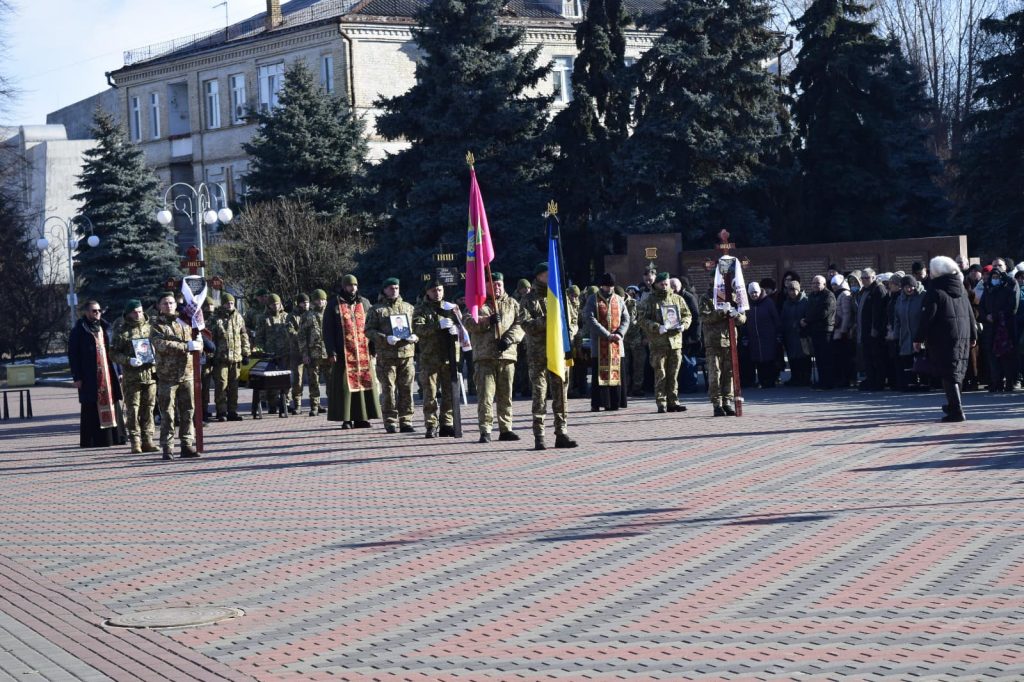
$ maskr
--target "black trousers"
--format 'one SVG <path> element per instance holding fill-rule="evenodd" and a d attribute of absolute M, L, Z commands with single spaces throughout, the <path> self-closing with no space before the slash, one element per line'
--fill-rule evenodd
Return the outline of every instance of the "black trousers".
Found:
<path fill-rule="evenodd" d="M 830 344 L 830 351 L 833 363 L 833 384 L 838 387 L 847 388 L 855 381 L 857 376 L 856 361 L 856 350 L 854 342 L 850 339 L 831 339 Z"/>
<path fill-rule="evenodd" d="M 810 356 L 806 356 L 798 359 L 790 358 L 789 362 L 791 373 L 790 385 L 800 387 L 809 386 L 811 382 L 811 371 L 812 361 Z"/>
<path fill-rule="evenodd" d="M 814 356 L 817 364 L 818 376 L 818 386 L 827 389 L 833 389 L 835 381 L 833 365 L 832 348 L 829 339 L 831 332 L 820 331 L 822 332 L 811 332 L 810 337 L 812 344 Z"/>
<path fill-rule="evenodd" d="M 868 338 L 863 343 L 863 348 L 866 378 L 864 387 L 870 390 L 884 390 L 886 383 L 888 353 L 887 344 L 885 338 Z"/>

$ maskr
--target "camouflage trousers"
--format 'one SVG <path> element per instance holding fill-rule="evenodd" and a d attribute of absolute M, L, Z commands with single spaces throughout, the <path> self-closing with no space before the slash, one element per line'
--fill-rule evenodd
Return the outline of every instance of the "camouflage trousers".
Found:
<path fill-rule="evenodd" d="M 291 386 L 292 384 L 291 396 L 292 400 L 297 403 L 301 403 L 305 370 L 307 366 L 302 361 L 302 357 L 293 354 L 289 356 L 289 365 L 291 373 Z"/>
<path fill-rule="evenodd" d="M 236 414 L 238 409 L 239 373 L 241 365 L 236 362 L 222 362 L 214 365 L 216 411 L 218 415 Z"/>
<path fill-rule="evenodd" d="M 656 403 L 659 407 L 674 406 L 678 404 L 678 375 L 682 360 L 682 349 L 651 349 L 650 351 L 651 365 L 654 371 L 654 382 Z"/>
<path fill-rule="evenodd" d="M 627 348 L 629 375 L 629 385 L 628 387 L 630 392 L 638 392 L 643 390 L 645 367 L 647 360 L 647 350 L 643 342 L 630 344 Z"/>
<path fill-rule="evenodd" d="M 413 387 L 415 380 L 414 361 L 412 357 L 406 358 L 379 360 L 377 364 L 377 375 L 381 393 L 381 405 L 385 426 L 398 424 L 405 425 L 411 425 L 414 414 L 413 395 Z"/>
<path fill-rule="evenodd" d="M 531 356 L 529 360 L 529 369 L 532 393 L 532 422 L 534 437 L 543 437 L 545 430 L 545 417 L 547 410 L 547 397 L 549 386 L 551 391 L 554 428 L 556 435 L 567 435 L 567 384 L 563 378 L 552 373 L 548 370 L 546 360 L 543 356 L 539 358 Z"/>
<path fill-rule="evenodd" d="M 499 431 L 503 433 L 512 432 L 512 399 L 516 362 L 511 360 L 478 360 L 475 365 L 475 381 L 477 388 L 479 432 L 489 434 L 493 428 L 494 412 L 496 408 Z"/>
<path fill-rule="evenodd" d="M 156 383 L 141 384 L 133 382 L 126 377 L 124 383 L 123 390 L 125 410 L 125 426 L 130 445 L 153 445 L 155 431 L 153 415 L 156 404 L 157 390 Z"/>
<path fill-rule="evenodd" d="M 421 367 L 419 375 L 419 382 L 423 398 L 423 406 L 424 422 L 427 427 L 450 426 L 454 424 L 451 366 L 447 363 L 438 367 Z"/>
<path fill-rule="evenodd" d="M 330 366 L 326 360 L 318 360 L 314 359 L 309 363 L 303 365 L 305 373 L 308 379 L 310 403 L 311 407 L 320 405 L 321 393 L 320 381 L 322 375 L 326 377 Z M 299 396 L 301 399 L 301 387 Z"/>
<path fill-rule="evenodd" d="M 158 404 L 161 417 L 160 444 L 165 450 L 170 448 L 175 435 L 175 426 L 178 425 L 178 437 L 183 445 L 194 446 L 195 442 L 194 411 L 195 411 L 193 382 L 190 380 L 175 384 L 161 381 L 158 387 Z"/>
<path fill-rule="evenodd" d="M 714 348 L 708 347 L 706 351 L 706 369 L 708 378 L 710 402 L 715 406 L 731 405 L 734 400 L 733 373 L 732 357 L 730 348 Z"/>

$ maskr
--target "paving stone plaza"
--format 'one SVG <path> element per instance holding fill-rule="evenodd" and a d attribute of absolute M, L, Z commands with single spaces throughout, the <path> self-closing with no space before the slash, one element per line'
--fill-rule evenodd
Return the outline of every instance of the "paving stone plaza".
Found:
<path fill-rule="evenodd" d="M 1024 664 L 1024 397 L 968 393 L 964 424 L 938 424 L 940 394 L 750 391 L 744 418 L 712 419 L 708 403 L 691 396 L 685 415 L 655 415 L 652 400 L 637 400 L 624 412 L 591 414 L 588 401 L 572 401 L 569 425 L 581 448 L 534 452 L 531 443 L 477 445 L 472 417 L 463 440 L 357 431 L 305 416 L 211 425 L 202 460 L 161 462 L 158 455 L 130 455 L 126 448 L 79 450 L 77 406 L 73 389 L 35 388 L 33 421 L 0 421 L 0 680 L 542 680 L 1023 679 Z M 211 606 L 242 609 L 245 615 L 210 625 L 169 631 L 104 627 L 108 618 L 152 609 Z M 515 402 L 516 430 L 529 435 L 528 401 Z"/>

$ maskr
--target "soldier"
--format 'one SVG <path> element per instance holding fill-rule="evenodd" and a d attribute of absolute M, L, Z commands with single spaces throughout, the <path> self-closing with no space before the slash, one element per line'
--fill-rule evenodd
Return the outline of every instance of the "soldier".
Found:
<path fill-rule="evenodd" d="M 709 383 L 709 396 L 714 409 L 714 416 L 735 416 L 734 404 L 733 371 L 731 345 L 728 322 L 729 318 L 733 317 L 738 325 L 745 324 L 746 315 L 733 309 L 721 311 L 714 306 L 713 291 L 701 298 L 699 306 L 704 338 L 707 374 Z"/>
<path fill-rule="evenodd" d="M 204 300 L 202 305 L 203 315 L 206 322 L 204 330 L 200 334 L 199 340 L 203 342 L 204 348 L 200 355 L 201 363 L 201 388 L 203 423 L 209 423 L 213 418 L 211 411 L 211 395 L 214 389 L 214 360 L 216 352 L 216 348 L 213 338 L 213 333 L 210 325 L 215 315 L 215 301 L 208 295 Z"/>
<path fill-rule="evenodd" d="M 214 362 L 215 398 L 218 422 L 243 420 L 238 412 L 238 379 L 241 366 L 247 363 L 251 352 L 249 337 L 244 320 L 235 308 L 236 302 L 233 295 L 226 293 L 221 296 L 221 305 L 213 321 L 214 340 L 216 347 Z"/>
<path fill-rule="evenodd" d="M 454 344 L 456 363 L 459 362 L 461 349 L 458 340 L 461 313 L 457 305 L 444 300 L 444 284 L 437 279 L 427 283 L 424 299 L 416 306 L 413 316 L 413 331 L 419 339 L 417 346 L 420 352 L 419 365 L 419 381 L 423 396 L 423 411 L 427 438 L 455 436 L 452 401 L 460 397 L 453 395 L 452 372 L 450 349 Z M 440 419 L 439 415 L 437 393 L 440 393 Z"/>
<path fill-rule="evenodd" d="M 639 301 L 640 289 L 634 285 L 627 287 L 625 301 L 627 310 L 633 323 L 628 329 L 625 341 L 627 352 L 627 358 L 629 395 L 639 397 L 644 396 L 643 385 L 646 358 L 645 339 L 642 332 L 641 326 L 638 322 Z"/>
<path fill-rule="evenodd" d="M 569 399 L 585 397 L 587 389 L 587 381 L 586 377 L 589 364 L 589 348 L 585 347 L 584 340 L 584 331 L 581 324 L 571 339 L 571 346 L 573 365 L 569 370 L 568 389 L 568 395 Z M 591 293 L 590 288 L 581 296 L 581 289 L 576 285 L 570 285 L 565 292 L 568 306 L 572 308 L 578 320 Z"/>
<path fill-rule="evenodd" d="M 325 291 L 320 288 L 313 292 L 311 309 L 304 314 L 299 324 L 298 343 L 309 385 L 310 405 L 309 417 L 314 417 L 323 411 L 320 402 L 321 393 L 320 388 L 320 380 L 321 370 L 329 367 L 323 334 L 323 320 L 328 297 Z"/>
<path fill-rule="evenodd" d="M 532 291 L 525 297 L 522 305 L 523 321 L 522 325 L 526 334 L 528 350 L 528 362 L 532 392 L 533 430 L 536 450 L 547 449 L 544 441 L 545 417 L 547 409 L 547 392 L 550 384 L 552 397 L 552 409 L 556 436 L 555 448 L 574 448 L 578 444 L 567 435 L 567 393 L 566 378 L 555 375 L 548 370 L 546 345 L 547 329 L 546 307 L 548 275 L 548 263 L 541 263 L 535 269 L 535 280 Z M 567 310 L 569 338 L 576 335 L 577 319 L 570 306 Z"/>
<path fill-rule="evenodd" d="M 151 328 L 140 301 L 134 299 L 127 302 L 123 318 L 118 326 L 111 345 L 111 356 L 122 368 L 122 390 L 125 406 L 125 426 L 133 454 L 158 452 L 158 448 L 154 444 L 153 412 L 156 404 L 156 381 L 152 348 L 149 340 Z"/>
<path fill-rule="evenodd" d="M 493 420 L 492 402 L 496 407 L 499 430 L 499 441 L 519 441 L 520 437 L 512 430 L 512 395 L 519 345 L 526 336 L 522 328 L 523 316 L 519 303 L 505 293 L 503 274 L 496 272 L 492 275 L 494 286 L 494 295 L 478 312 L 478 321 L 466 319 L 466 326 L 470 333 L 476 356 L 475 369 L 478 392 L 478 419 L 481 443 L 490 443 Z"/>
<path fill-rule="evenodd" d="M 658 413 L 686 411 L 686 407 L 678 402 L 678 375 L 682 358 L 683 333 L 690 325 L 692 318 L 684 299 L 670 290 L 669 273 L 663 272 L 656 275 L 653 292 L 639 305 L 638 315 L 640 322 L 649 341 L 650 363 L 654 371 L 655 396 Z"/>
<path fill-rule="evenodd" d="M 267 308 L 256 336 L 256 344 L 266 358 L 270 360 L 273 369 L 283 370 L 288 368 L 289 337 L 288 326 L 288 315 L 284 311 L 280 296 L 275 293 L 267 294 Z M 281 396 L 275 391 L 267 400 L 271 412 L 277 411 L 277 401 Z"/>
<path fill-rule="evenodd" d="M 310 310 L 310 298 L 306 293 L 297 294 L 292 311 L 288 314 L 287 321 L 289 340 L 289 367 L 292 374 L 292 387 L 291 402 L 288 409 L 289 413 L 295 415 L 300 408 L 303 390 L 304 370 L 305 365 L 299 345 L 299 330 L 303 316 Z"/>
<path fill-rule="evenodd" d="M 514 394 L 520 396 L 529 396 L 531 393 L 527 357 L 527 343 L 521 343 L 517 345 L 517 355 L 514 380 Z M 512 298 L 521 305 L 525 296 L 530 293 L 532 286 L 531 282 L 526 279 L 520 279 L 517 284 L 516 290 Z"/>
<path fill-rule="evenodd" d="M 202 341 L 191 339 L 191 328 L 177 316 L 177 303 L 173 293 L 165 292 L 159 297 L 158 304 L 160 316 L 151 326 L 150 338 L 155 354 L 155 366 L 158 383 L 158 402 L 161 419 L 160 439 L 164 460 L 171 460 L 173 438 L 176 424 L 181 445 L 181 458 L 200 457 L 195 448 L 193 368 L 192 352 L 202 350 Z"/>
<path fill-rule="evenodd" d="M 248 306 L 244 320 L 246 327 L 250 334 L 255 335 L 262 325 L 263 319 L 266 313 L 267 302 L 269 294 L 268 290 L 264 288 L 259 288 L 255 293 L 255 300 Z"/>
<path fill-rule="evenodd" d="M 388 433 L 394 433 L 399 430 L 403 433 L 415 432 L 412 422 L 414 413 L 413 398 L 415 344 L 419 338 L 410 330 L 414 308 L 400 297 L 400 281 L 393 277 L 385 280 L 383 284 L 382 301 L 373 307 L 366 321 L 366 333 L 377 348 L 377 374 L 382 394 L 382 406 L 385 428 Z"/>

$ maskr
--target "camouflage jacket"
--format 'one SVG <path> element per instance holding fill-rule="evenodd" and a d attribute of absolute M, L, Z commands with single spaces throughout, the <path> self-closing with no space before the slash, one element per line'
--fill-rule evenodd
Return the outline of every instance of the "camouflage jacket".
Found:
<path fill-rule="evenodd" d="M 641 346 L 644 339 L 642 328 L 637 316 L 639 312 L 639 305 L 637 300 L 627 296 L 625 300 L 626 308 L 632 321 L 626 333 L 625 342 L 627 346 L 634 348 Z"/>
<path fill-rule="evenodd" d="M 464 317 L 465 324 L 471 335 L 474 361 L 483 360 L 506 360 L 514 362 L 518 359 L 518 345 L 526 337 L 523 328 L 524 315 L 519 303 L 506 294 L 497 300 L 498 327 L 498 338 L 505 339 L 512 344 L 504 351 L 499 351 L 498 346 L 490 316 L 495 310 L 494 300 L 489 300 L 478 312 L 479 322 L 475 322 L 468 315 Z"/>
<path fill-rule="evenodd" d="M 152 362 L 138 367 L 131 366 L 130 359 L 136 355 L 133 341 L 143 339 L 149 339 L 151 332 L 151 327 L 148 320 L 145 316 L 138 322 L 130 320 L 127 316 L 121 319 L 115 329 L 111 345 L 111 356 L 114 362 L 121 366 L 124 385 L 142 385 L 154 383 L 156 379 L 155 366 Z"/>
<path fill-rule="evenodd" d="M 712 298 L 705 294 L 699 301 L 699 313 L 702 324 L 705 349 L 724 348 L 731 347 L 728 322 L 729 316 L 727 312 L 715 308 Z M 737 325 L 745 324 L 746 317 L 745 313 L 740 315 L 736 320 Z"/>
<path fill-rule="evenodd" d="M 287 323 L 289 347 L 289 354 L 293 357 L 301 358 L 300 342 L 299 335 L 301 322 L 305 312 L 301 311 L 296 307 L 292 312 L 287 314 Z"/>
<path fill-rule="evenodd" d="M 526 336 L 528 350 L 531 355 L 537 357 L 546 357 L 546 310 L 547 286 L 535 281 L 531 292 L 523 298 L 521 305 L 522 317 L 522 326 Z M 567 313 L 570 340 L 575 336 L 578 328 L 578 315 L 573 306 L 568 306 Z"/>
<path fill-rule="evenodd" d="M 211 327 L 213 332 L 216 349 L 215 361 L 217 364 L 240 363 L 243 357 L 248 357 L 251 353 L 250 342 L 243 317 L 238 311 L 227 312 L 223 307 L 217 313 L 212 321 Z"/>
<path fill-rule="evenodd" d="M 314 362 L 324 360 L 328 357 L 324 342 L 323 331 L 323 322 L 324 312 L 311 309 L 302 316 L 299 327 L 298 342 L 300 354 L 303 358 L 307 357 Z"/>
<path fill-rule="evenodd" d="M 192 353 L 188 352 L 187 345 L 192 336 L 190 328 L 187 323 L 176 316 L 160 316 L 151 326 L 150 339 L 152 343 L 156 359 L 156 375 L 159 381 L 169 385 L 193 381 L 193 364 Z"/>
<path fill-rule="evenodd" d="M 455 320 L 455 311 L 443 311 L 441 302 L 433 302 L 426 298 L 417 304 L 414 310 L 412 322 L 414 334 L 419 338 L 417 345 L 420 351 L 419 362 L 422 368 L 430 370 L 440 369 L 448 364 L 450 356 L 450 346 L 455 346 L 456 359 L 461 356 L 461 346 L 457 341 L 457 337 L 451 335 L 450 330 L 439 327 L 441 318 Z"/>
<path fill-rule="evenodd" d="M 257 333 L 256 345 L 268 356 L 274 358 L 287 358 L 289 350 L 288 314 L 283 311 L 275 315 L 268 315 L 264 317 Z"/>
<path fill-rule="evenodd" d="M 400 296 L 393 301 L 383 300 L 373 307 L 367 317 L 366 326 L 366 334 L 373 344 L 376 350 L 377 357 L 383 360 L 394 360 L 414 357 L 415 351 L 415 344 L 405 340 L 400 340 L 393 346 L 387 342 L 387 337 L 393 334 L 393 330 L 390 315 L 405 315 L 410 326 L 409 333 L 413 333 L 412 324 L 414 313 L 413 305 L 405 302 Z"/>
<path fill-rule="evenodd" d="M 682 349 L 683 343 L 683 333 L 690 325 L 692 321 L 692 316 L 684 299 L 679 295 L 670 291 L 663 292 L 655 290 L 643 302 L 637 309 L 638 321 L 648 340 L 651 351 L 660 351 Z M 660 327 L 665 324 L 664 311 L 666 306 L 675 306 L 679 315 L 679 326 L 662 334 Z"/>

